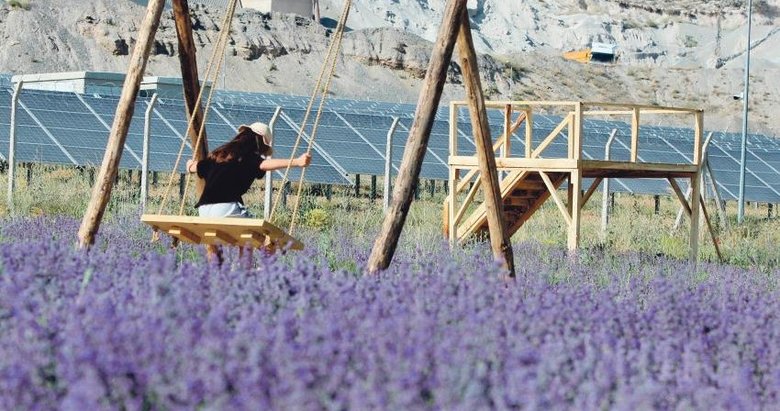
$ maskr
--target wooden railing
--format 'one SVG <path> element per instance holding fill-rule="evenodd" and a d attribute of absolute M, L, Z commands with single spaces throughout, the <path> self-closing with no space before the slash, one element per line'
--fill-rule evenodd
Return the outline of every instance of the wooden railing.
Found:
<path fill-rule="evenodd" d="M 540 167 L 552 160 L 570 160 L 556 163 L 574 169 L 578 167 L 577 162 L 582 159 L 584 138 L 584 119 L 590 117 L 607 117 L 612 120 L 626 120 L 631 126 L 631 137 L 629 163 L 639 163 L 641 119 L 648 115 L 680 115 L 693 117 L 694 140 L 692 146 L 691 164 L 701 166 L 702 160 L 703 111 L 696 109 L 613 103 L 558 101 L 494 101 L 485 103 L 487 110 L 502 110 L 504 117 L 502 133 L 496 137 L 493 149 L 496 154 L 497 169 L 503 171 L 502 190 L 506 179 L 515 178 L 524 170 Z M 450 111 L 450 195 L 445 206 L 446 215 L 445 226 L 451 239 L 455 238 L 456 228 L 466 213 L 474 204 L 480 185 L 480 181 L 476 159 L 473 155 L 464 156 L 459 154 L 458 139 L 458 116 L 460 107 L 468 107 L 466 101 L 451 102 Z M 533 140 L 535 127 L 534 116 L 542 111 L 546 113 L 552 111 L 562 119 L 553 130 L 535 147 Z M 567 157 L 541 158 L 547 148 L 561 136 L 566 139 Z M 521 157 L 512 157 L 511 152 L 512 135 L 524 124 L 525 151 Z M 461 202 L 456 200 L 468 188 L 465 197 Z"/>
<path fill-rule="evenodd" d="M 626 120 L 631 126 L 630 162 L 638 162 L 640 122 L 643 115 L 690 115 L 693 119 L 694 138 L 692 164 L 700 166 L 701 160 L 703 125 L 703 111 L 695 109 L 628 104 L 592 102 L 544 101 L 535 102 L 527 101 L 493 101 L 485 103 L 488 109 L 500 110 L 504 111 L 504 123 L 503 132 L 497 139 L 494 150 L 502 149 L 499 158 L 510 158 L 511 136 L 521 124 L 525 122 L 525 158 L 536 158 L 565 130 L 568 149 L 568 159 L 578 159 L 582 158 L 583 129 L 584 117 L 609 117 L 613 120 Z M 562 116 L 562 120 L 558 125 L 540 144 L 537 148 L 533 148 L 534 114 L 542 110 L 555 110 Z M 467 102 L 457 101 L 450 104 L 450 157 L 458 157 L 457 133 L 458 113 L 460 107 L 466 107 Z M 516 113 L 521 114 L 513 123 L 512 116 Z"/>

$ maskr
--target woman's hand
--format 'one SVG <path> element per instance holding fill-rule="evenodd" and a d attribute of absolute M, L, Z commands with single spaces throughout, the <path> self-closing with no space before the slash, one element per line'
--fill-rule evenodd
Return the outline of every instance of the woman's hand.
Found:
<path fill-rule="evenodd" d="M 186 170 L 190 173 L 195 173 L 197 170 L 197 161 L 190 159 L 188 159 L 186 165 Z"/>
<path fill-rule="evenodd" d="M 306 167 L 310 165 L 312 157 L 310 153 L 304 153 L 296 159 L 294 165 L 298 167 Z"/>

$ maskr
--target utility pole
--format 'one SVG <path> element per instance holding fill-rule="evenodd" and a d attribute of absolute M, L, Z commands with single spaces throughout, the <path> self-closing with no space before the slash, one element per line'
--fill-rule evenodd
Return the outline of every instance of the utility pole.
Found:
<path fill-rule="evenodd" d="M 748 125 L 749 93 L 750 62 L 751 46 L 752 10 L 752 0 L 748 0 L 747 29 L 747 48 L 745 64 L 745 73 L 743 99 L 743 117 L 740 162 L 739 190 L 738 209 L 738 224 L 741 224 L 744 220 L 745 186 L 746 152 Z"/>

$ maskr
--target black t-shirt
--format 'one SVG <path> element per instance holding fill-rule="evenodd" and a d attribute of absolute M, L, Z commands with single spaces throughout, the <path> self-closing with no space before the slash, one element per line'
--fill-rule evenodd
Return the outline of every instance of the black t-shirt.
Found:
<path fill-rule="evenodd" d="M 262 178 L 266 172 L 260 170 L 260 163 L 264 160 L 260 157 L 248 157 L 238 161 L 234 161 L 223 163 L 218 163 L 208 158 L 197 162 L 197 172 L 198 176 L 205 179 L 205 188 L 196 206 L 219 203 L 236 202 L 243 204 L 242 195 L 248 191 L 254 180 Z"/>

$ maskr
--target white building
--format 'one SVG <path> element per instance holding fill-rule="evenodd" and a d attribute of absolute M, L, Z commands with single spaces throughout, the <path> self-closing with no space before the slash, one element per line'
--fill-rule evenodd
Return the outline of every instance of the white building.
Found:
<path fill-rule="evenodd" d="M 125 73 L 83 71 L 77 72 L 48 73 L 34 74 L 14 75 L 11 80 L 14 83 L 23 82 L 23 88 L 30 90 L 40 90 L 64 92 L 71 92 L 81 94 L 97 94 L 109 96 L 120 96 L 125 78 Z M 160 97 L 182 99 L 183 95 L 182 79 L 178 77 L 144 76 L 140 86 L 139 94 L 144 97 L 157 93 Z M 209 92 L 212 82 L 207 82 L 203 88 L 204 96 Z"/>
<path fill-rule="evenodd" d="M 294 13 L 306 17 L 310 17 L 314 16 L 314 0 L 239 0 L 243 8 L 250 8 L 265 12 Z"/>
<path fill-rule="evenodd" d="M 318 0 L 238 0 L 239 7 L 255 9 L 262 12 L 294 13 L 306 17 L 311 17 L 316 14 L 315 10 Z M 190 7 L 196 3 L 204 4 L 209 6 L 222 7 L 226 7 L 229 0 L 189 0 Z M 145 6 L 148 4 L 148 0 L 133 0 L 137 3 Z M 167 0 L 167 6 L 170 7 L 170 0 Z"/>

